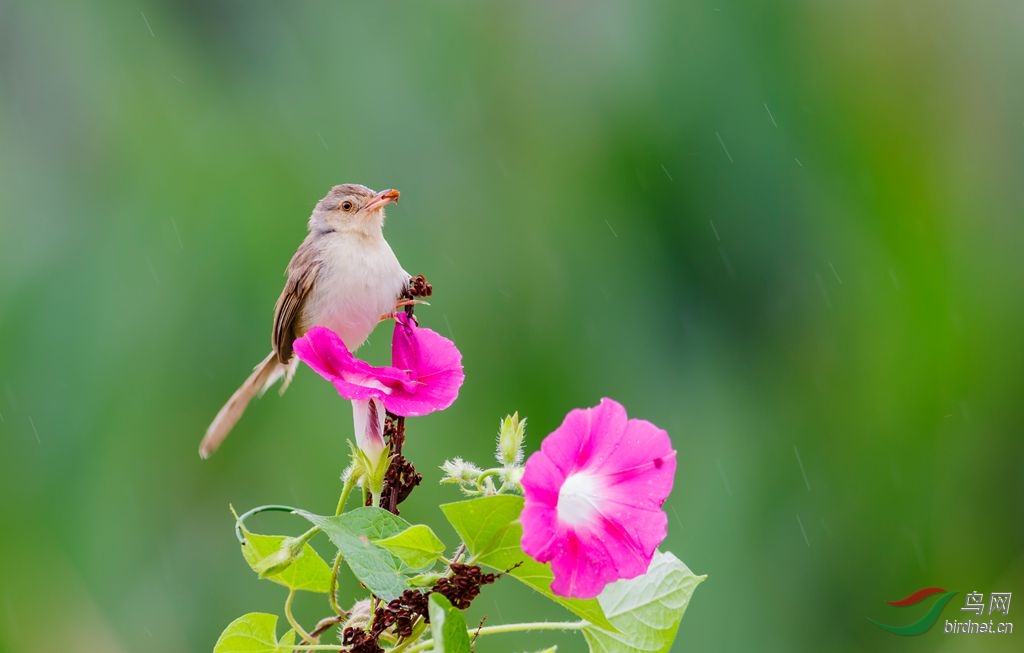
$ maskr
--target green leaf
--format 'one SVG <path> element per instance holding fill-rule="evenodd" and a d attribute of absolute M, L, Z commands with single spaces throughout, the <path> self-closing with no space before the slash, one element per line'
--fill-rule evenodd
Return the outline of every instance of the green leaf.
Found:
<path fill-rule="evenodd" d="M 295 631 L 290 629 L 279 639 L 278 645 L 281 651 L 284 652 L 290 653 L 294 646 L 297 635 Z"/>
<path fill-rule="evenodd" d="M 432 642 L 432 650 L 436 653 L 471 653 L 471 647 L 465 620 L 461 611 L 453 607 L 447 598 L 437 593 L 431 593 L 428 608 L 429 612 Z"/>
<path fill-rule="evenodd" d="M 326 593 L 330 590 L 331 570 L 329 566 L 309 544 L 305 542 L 300 553 L 289 566 L 277 573 L 263 576 L 268 579 L 291 589 L 308 591 L 316 593 Z M 269 557 L 281 551 L 282 543 L 289 538 L 283 536 L 255 534 L 248 531 L 243 526 L 241 530 L 243 534 L 244 540 L 241 546 L 242 555 L 253 570 L 260 574 L 261 564 Z"/>
<path fill-rule="evenodd" d="M 291 653 L 295 640 L 295 632 L 290 630 L 278 641 L 276 637 L 276 627 L 278 619 L 277 615 L 262 613 L 249 613 L 231 622 L 222 633 L 214 647 L 213 653 Z"/>
<path fill-rule="evenodd" d="M 431 588 L 442 578 L 446 575 L 445 573 L 431 572 L 420 574 L 408 578 L 409 586 L 415 588 Z"/>
<path fill-rule="evenodd" d="M 375 541 L 377 545 L 385 548 L 390 551 L 411 568 L 419 570 L 429 569 L 441 556 L 445 549 L 444 544 L 427 525 L 418 524 L 412 526 L 396 535 Z"/>
<path fill-rule="evenodd" d="M 683 563 L 671 553 L 656 552 L 647 573 L 634 579 L 618 581 L 607 586 L 597 599 L 608 618 L 619 632 L 612 632 L 593 625 L 584 626 L 583 631 L 593 653 L 631 653 L 666 652 L 670 650 L 682 618 L 695 589 L 707 576 L 697 576 Z"/>
<path fill-rule="evenodd" d="M 613 631 L 615 627 L 609 622 L 596 599 L 570 599 L 554 595 L 550 588 L 553 576 L 549 565 L 540 563 L 529 557 L 521 550 L 522 527 L 518 520 L 523 506 L 523 497 L 509 495 L 497 495 L 441 505 L 442 511 L 465 543 L 475 561 L 498 571 L 506 572 L 583 619 Z"/>
<path fill-rule="evenodd" d="M 384 510 L 374 507 L 361 507 L 334 517 L 324 517 L 301 511 L 296 511 L 322 530 L 338 548 L 348 566 L 359 581 L 378 597 L 386 601 L 396 599 L 409 585 L 406 578 L 414 572 L 395 555 L 374 542 L 394 536 L 411 527 L 408 522 Z"/>

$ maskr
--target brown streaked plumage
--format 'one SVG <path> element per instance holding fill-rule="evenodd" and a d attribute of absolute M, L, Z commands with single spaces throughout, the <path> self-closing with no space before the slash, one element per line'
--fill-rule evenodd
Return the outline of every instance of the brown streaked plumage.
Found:
<path fill-rule="evenodd" d="M 308 329 L 309 325 L 303 324 L 301 310 L 307 296 L 313 287 L 320 269 L 319 250 L 315 241 L 319 237 L 311 233 L 297 249 L 287 268 L 287 282 L 276 304 L 272 336 L 272 347 L 280 364 L 288 364 L 292 357 L 292 342 Z"/>
<path fill-rule="evenodd" d="M 276 305 L 271 339 L 272 351 L 254 370 L 218 413 L 208 428 L 199 448 L 200 456 L 206 458 L 214 452 L 236 424 L 251 400 L 283 377 L 282 394 L 287 387 L 298 363 L 292 348 L 293 341 L 313 326 L 322 325 L 335 330 L 352 352 L 362 344 L 382 315 L 393 310 L 409 279 L 383 236 L 384 206 L 398 200 L 399 192 L 391 189 L 378 193 L 358 184 L 335 185 L 317 204 L 309 220 L 309 233 L 292 257 L 286 271 L 287 281 Z"/>

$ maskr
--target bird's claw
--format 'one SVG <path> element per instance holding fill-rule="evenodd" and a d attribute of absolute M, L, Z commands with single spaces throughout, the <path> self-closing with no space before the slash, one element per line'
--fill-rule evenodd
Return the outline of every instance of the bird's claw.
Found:
<path fill-rule="evenodd" d="M 401 309 L 408 306 L 423 305 L 428 305 L 429 307 L 430 303 L 424 300 L 407 298 L 408 299 L 402 299 L 397 302 L 395 306 L 396 310 Z"/>
<path fill-rule="evenodd" d="M 395 309 L 393 312 L 381 314 L 379 317 L 379 322 L 382 322 L 395 319 L 397 313 L 407 307 L 411 307 L 417 305 L 430 305 L 428 301 L 413 299 L 402 299 L 396 303 Z"/>

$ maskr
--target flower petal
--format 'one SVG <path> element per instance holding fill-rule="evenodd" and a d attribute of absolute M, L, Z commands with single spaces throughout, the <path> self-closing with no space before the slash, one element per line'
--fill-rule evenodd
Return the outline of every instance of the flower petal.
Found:
<path fill-rule="evenodd" d="M 648 560 L 667 533 L 667 518 L 661 507 L 673 487 L 676 468 L 676 453 L 672 449 L 667 433 L 644 420 L 629 420 L 623 440 L 635 443 L 635 449 L 646 451 L 646 460 L 641 460 L 628 449 L 620 453 L 623 469 L 611 471 L 602 477 L 606 484 L 605 495 L 606 501 L 601 508 L 601 514 L 610 521 L 624 525 L 624 532 L 629 534 Z"/>
<path fill-rule="evenodd" d="M 392 348 L 392 360 L 394 368 L 406 372 L 411 380 L 384 400 L 389 411 L 401 416 L 419 416 L 447 408 L 455 401 L 464 379 L 460 352 L 452 341 L 429 329 L 418 327 L 405 313 L 398 313 L 396 317 Z"/>
<path fill-rule="evenodd" d="M 563 538 L 561 550 L 550 562 L 555 577 L 551 586 L 552 592 L 562 596 L 578 598 L 593 598 L 599 595 L 605 585 L 618 579 L 615 568 L 615 561 L 600 541 L 591 534 L 568 531 Z"/>
<path fill-rule="evenodd" d="M 353 411 L 353 423 L 357 446 L 364 452 L 371 461 L 376 462 L 379 458 L 386 445 L 383 437 L 385 414 L 384 408 L 378 399 L 361 400 L 352 401 Z"/>
<path fill-rule="evenodd" d="M 556 465 L 548 454 L 542 450 L 531 455 L 526 464 L 522 482 L 524 488 L 534 502 L 540 503 L 553 509 L 557 507 L 559 491 L 566 478 L 566 474 L 560 469 Z"/>
<path fill-rule="evenodd" d="M 321 326 L 313 326 L 305 335 L 293 341 L 293 350 L 300 360 L 304 362 L 324 378 L 332 382 L 340 376 L 339 368 L 354 361 L 353 356 L 344 344 L 339 336 L 329 329 Z"/>
<path fill-rule="evenodd" d="M 541 450 L 530 457 L 522 479 L 525 497 L 522 546 L 525 552 L 542 562 L 550 562 L 555 576 L 551 590 L 560 595 L 582 598 L 595 597 L 608 582 L 638 576 L 647 570 L 655 550 L 667 535 L 667 518 L 661 507 L 672 487 L 677 462 L 667 433 L 646 421 L 628 418 L 623 407 L 612 399 L 603 399 L 597 407 L 570 411 L 561 425 L 542 443 Z"/>
<path fill-rule="evenodd" d="M 626 411 L 621 405 L 611 399 L 602 399 L 598 407 L 583 409 L 576 409 L 569 412 L 561 426 L 542 442 L 542 449 L 556 465 L 563 469 L 567 477 L 573 470 L 590 469 L 600 469 L 607 463 L 614 465 L 615 461 L 611 456 L 627 423 Z"/>
<path fill-rule="evenodd" d="M 341 396 L 353 400 L 382 399 L 393 392 L 393 388 L 408 388 L 411 384 L 407 373 L 392 367 L 376 367 L 354 357 L 337 334 L 326 327 L 314 326 L 303 336 L 294 341 L 293 348 L 298 357 L 324 378 L 332 382 Z"/>
<path fill-rule="evenodd" d="M 526 503 L 520 515 L 520 519 L 523 529 L 521 544 L 523 551 L 536 560 L 543 562 L 551 561 L 557 555 L 559 543 L 557 516 L 556 508 L 538 503 Z"/>

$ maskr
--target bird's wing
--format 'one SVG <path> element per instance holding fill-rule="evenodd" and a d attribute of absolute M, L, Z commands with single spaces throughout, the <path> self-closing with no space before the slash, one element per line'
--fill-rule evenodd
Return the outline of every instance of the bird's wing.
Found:
<path fill-rule="evenodd" d="M 272 337 L 272 346 L 278 360 L 287 365 L 293 354 L 292 344 L 301 325 L 302 311 L 308 296 L 316 281 L 321 265 L 318 249 L 313 246 L 311 239 L 307 238 L 296 251 L 287 269 L 287 282 L 276 304 Z"/>

